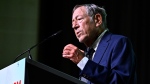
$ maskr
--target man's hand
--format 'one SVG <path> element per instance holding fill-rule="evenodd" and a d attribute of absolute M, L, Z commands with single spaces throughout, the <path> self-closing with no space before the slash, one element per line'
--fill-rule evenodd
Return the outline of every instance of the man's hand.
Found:
<path fill-rule="evenodd" d="M 84 56 L 84 51 L 80 49 L 72 44 L 69 44 L 65 46 L 63 50 L 62 56 L 65 58 L 67 58 L 71 60 L 72 61 L 77 64 L 78 63 L 79 63 Z"/>

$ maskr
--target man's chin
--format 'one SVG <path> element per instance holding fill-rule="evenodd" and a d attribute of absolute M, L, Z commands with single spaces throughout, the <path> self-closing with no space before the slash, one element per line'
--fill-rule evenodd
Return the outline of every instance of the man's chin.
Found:
<path fill-rule="evenodd" d="M 78 38 L 78 40 L 80 43 L 84 43 L 85 41 L 85 39 L 83 38 Z"/>

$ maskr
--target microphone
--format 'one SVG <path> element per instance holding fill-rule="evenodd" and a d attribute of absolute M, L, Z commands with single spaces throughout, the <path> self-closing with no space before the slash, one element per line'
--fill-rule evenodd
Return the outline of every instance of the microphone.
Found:
<path fill-rule="evenodd" d="M 38 43 L 26 50 L 22 53 L 17 56 L 14 61 L 15 64 L 16 60 L 24 54 L 28 52 L 29 56 L 28 55 L 29 59 L 33 59 L 32 58 L 30 51 L 35 47 L 39 45 L 48 40 L 48 39 L 53 37 L 61 33 L 63 31 L 61 30 L 60 30 L 55 33 L 51 35 L 42 41 Z"/>

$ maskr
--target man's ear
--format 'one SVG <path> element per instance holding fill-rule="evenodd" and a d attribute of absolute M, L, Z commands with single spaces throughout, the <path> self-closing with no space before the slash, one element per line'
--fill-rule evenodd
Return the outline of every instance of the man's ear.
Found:
<path fill-rule="evenodd" d="M 102 23 L 102 16 L 100 14 L 96 14 L 95 17 L 95 23 L 97 27 L 101 25 Z"/>

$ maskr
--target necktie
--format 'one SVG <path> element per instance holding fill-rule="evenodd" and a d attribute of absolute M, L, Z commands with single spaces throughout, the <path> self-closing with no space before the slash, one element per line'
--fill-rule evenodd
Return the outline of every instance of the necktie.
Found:
<path fill-rule="evenodd" d="M 92 48 L 90 48 L 88 47 L 86 51 L 85 49 L 85 56 L 89 58 L 91 61 L 92 59 L 93 53 L 96 51 Z"/>

